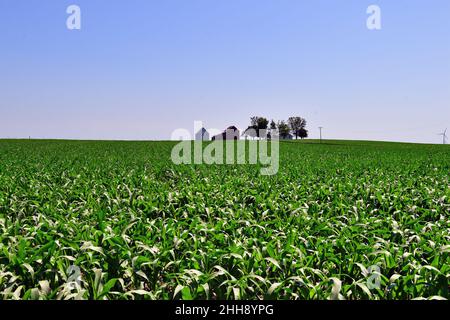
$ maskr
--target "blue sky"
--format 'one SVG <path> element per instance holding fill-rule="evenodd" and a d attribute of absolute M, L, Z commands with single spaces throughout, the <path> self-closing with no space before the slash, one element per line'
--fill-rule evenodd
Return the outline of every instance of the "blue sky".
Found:
<path fill-rule="evenodd" d="M 437 134 L 450 126 L 450 0 L 398 0 L 394 1 L 336 0 L 130 0 L 126 1 L 86 0 L 0 0 L 0 137 L 68 138 L 77 139 L 169 139 L 173 129 L 182 128 L 193 130 L 194 120 L 204 120 L 206 127 L 222 129 L 232 124 L 246 128 L 252 115 L 260 115 L 278 120 L 297 115 L 307 118 L 311 138 L 318 137 L 318 126 L 324 126 L 325 138 L 384 140 L 438 143 L 442 140 Z M 66 8 L 73 3 L 81 7 L 83 29 L 70 31 L 66 27 Z M 373 3 L 381 7 L 383 30 L 371 31 L 366 28 L 367 7 Z"/>

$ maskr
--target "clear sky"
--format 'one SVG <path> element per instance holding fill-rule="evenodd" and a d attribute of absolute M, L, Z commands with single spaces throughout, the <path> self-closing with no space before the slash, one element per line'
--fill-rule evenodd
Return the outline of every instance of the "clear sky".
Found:
<path fill-rule="evenodd" d="M 442 139 L 437 134 L 450 126 L 450 1 L 446 0 L 129 0 L 0 0 L 0 137 L 66 138 L 83 139 L 169 139 L 173 130 L 180 128 L 193 129 L 193 120 L 204 120 L 206 127 L 222 129 L 230 125 L 246 128 L 252 115 L 259 115 L 278 120 L 297 115 L 307 118 L 311 138 L 318 138 L 318 126 L 323 126 L 325 138 L 385 140 L 439 143 Z M 382 30 L 372 32 L 366 28 L 367 6 L 375 4 L 381 8 Z M 71 3 L 81 7 L 81 30 L 67 30 L 66 25 L 66 9 Z"/>

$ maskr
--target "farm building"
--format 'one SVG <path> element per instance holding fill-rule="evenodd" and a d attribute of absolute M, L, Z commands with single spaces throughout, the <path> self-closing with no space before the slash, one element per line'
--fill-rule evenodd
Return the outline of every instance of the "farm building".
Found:
<path fill-rule="evenodd" d="M 268 139 L 285 140 L 291 140 L 295 137 L 290 133 L 287 133 L 281 136 L 277 130 L 272 131 L 274 132 L 269 132 L 268 137 Z M 270 134 L 270 138 L 269 136 Z"/>
<path fill-rule="evenodd" d="M 208 141 L 210 140 L 210 136 L 208 131 L 204 128 L 202 128 L 197 132 L 195 136 L 195 140 L 200 141 Z"/>
<path fill-rule="evenodd" d="M 293 135 L 289 133 L 287 135 L 281 136 L 280 137 L 281 140 L 291 140 L 293 139 Z"/>
<path fill-rule="evenodd" d="M 234 126 L 229 126 L 225 131 L 220 134 L 213 136 L 212 139 L 213 141 L 218 140 L 239 140 L 240 134 L 239 130 Z"/>
<path fill-rule="evenodd" d="M 242 135 L 246 140 L 251 139 L 261 138 L 262 139 L 270 139 L 271 137 L 271 132 L 266 129 L 258 129 L 253 126 L 249 126 L 243 133 Z"/>

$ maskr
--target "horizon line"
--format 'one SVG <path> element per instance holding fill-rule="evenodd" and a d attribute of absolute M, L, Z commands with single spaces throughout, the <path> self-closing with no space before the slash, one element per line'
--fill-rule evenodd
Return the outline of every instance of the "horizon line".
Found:
<path fill-rule="evenodd" d="M 12 140 L 15 141 L 60 141 L 99 142 L 171 142 L 190 141 L 194 142 L 200 140 L 191 139 L 181 140 L 159 139 L 99 139 L 91 138 L 93 139 L 65 138 L 9 138 L 0 137 L 0 141 Z M 322 139 L 322 142 L 329 141 L 341 141 L 364 142 L 370 142 L 374 143 L 377 142 L 399 144 L 409 144 L 432 145 L 449 145 L 447 144 L 439 143 L 417 142 L 400 141 L 388 140 L 376 140 L 354 139 Z M 316 142 L 320 142 L 320 139 L 296 139 L 288 140 L 280 139 L 279 142 L 290 142 L 288 143 L 307 141 Z M 261 140 L 240 139 L 237 141 L 259 141 Z M 203 142 L 212 142 L 212 140 L 204 140 Z"/>

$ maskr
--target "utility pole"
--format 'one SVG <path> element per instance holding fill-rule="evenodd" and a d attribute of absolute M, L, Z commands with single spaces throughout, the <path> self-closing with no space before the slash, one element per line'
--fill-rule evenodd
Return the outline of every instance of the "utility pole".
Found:
<path fill-rule="evenodd" d="M 322 143 L 322 131 L 323 127 L 319 127 L 320 133 L 320 143 Z"/>

